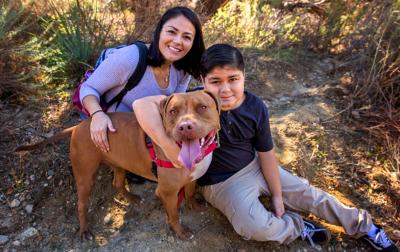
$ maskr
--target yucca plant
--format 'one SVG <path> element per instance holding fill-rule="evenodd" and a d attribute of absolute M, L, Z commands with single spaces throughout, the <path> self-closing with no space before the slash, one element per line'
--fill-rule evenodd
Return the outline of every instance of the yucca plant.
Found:
<path fill-rule="evenodd" d="M 50 6 L 51 11 L 51 15 L 42 18 L 43 24 L 47 32 L 43 38 L 42 45 L 46 48 L 46 52 L 47 56 L 51 55 L 57 59 L 57 63 L 49 57 L 44 64 L 48 67 L 48 81 L 53 79 L 56 83 L 63 79 L 68 80 L 70 84 L 75 83 L 82 75 L 84 70 L 92 66 L 95 58 L 104 47 L 110 30 L 112 25 L 112 20 L 106 20 L 106 15 L 104 11 L 105 5 L 101 5 L 99 1 L 86 2 L 82 3 L 77 1 L 66 6 L 52 2 Z"/>
<path fill-rule="evenodd" d="M 26 43 L 29 36 L 27 31 L 32 23 L 32 17 L 23 7 L 15 5 L 11 2 L 5 3 L 4 1 L 0 6 L 0 100 L 18 101 L 27 99 L 33 92 L 33 91 L 30 85 L 32 77 L 36 74 L 35 73 L 33 66 L 29 60 L 29 54 L 27 50 Z"/>

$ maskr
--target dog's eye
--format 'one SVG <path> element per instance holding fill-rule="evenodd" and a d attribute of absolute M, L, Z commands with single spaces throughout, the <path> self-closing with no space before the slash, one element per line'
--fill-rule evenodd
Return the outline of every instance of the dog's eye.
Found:
<path fill-rule="evenodd" d="M 169 111 L 170 115 L 174 115 L 178 112 L 177 111 L 176 109 L 172 109 Z"/>
<path fill-rule="evenodd" d="M 200 107 L 199 105 L 197 109 L 198 113 L 202 113 L 206 111 L 207 110 L 207 106 L 205 105 L 200 105 Z"/>

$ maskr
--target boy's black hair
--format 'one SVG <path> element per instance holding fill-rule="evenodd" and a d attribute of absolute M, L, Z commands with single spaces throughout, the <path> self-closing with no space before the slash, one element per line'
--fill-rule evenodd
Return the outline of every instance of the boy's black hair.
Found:
<path fill-rule="evenodd" d="M 148 56 L 148 64 L 156 67 L 161 66 L 165 60 L 159 49 L 159 44 L 160 34 L 163 27 L 166 22 L 171 19 L 179 16 L 183 16 L 191 22 L 195 29 L 195 35 L 192 47 L 185 57 L 173 63 L 176 68 L 190 74 L 195 78 L 199 78 L 200 74 L 199 70 L 200 66 L 200 60 L 205 48 L 204 44 L 202 31 L 201 24 L 196 14 L 190 9 L 186 7 L 177 6 L 167 10 L 160 19 L 157 25 L 153 34 L 153 39 L 150 45 Z"/>
<path fill-rule="evenodd" d="M 201 58 L 200 65 L 200 74 L 203 78 L 211 71 L 216 67 L 220 67 L 229 66 L 236 68 L 244 72 L 244 62 L 243 57 L 240 51 L 236 48 L 228 44 L 215 44 L 208 48 L 203 54 Z"/>

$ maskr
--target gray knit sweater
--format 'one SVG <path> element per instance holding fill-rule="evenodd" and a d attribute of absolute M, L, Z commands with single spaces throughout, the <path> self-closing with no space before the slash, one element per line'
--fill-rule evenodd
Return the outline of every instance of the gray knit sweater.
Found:
<path fill-rule="evenodd" d="M 134 71 L 138 63 L 139 55 L 139 51 L 136 45 L 133 44 L 117 50 L 111 54 L 100 64 L 87 81 L 83 83 L 80 92 L 80 98 L 81 102 L 86 95 L 95 95 L 99 101 L 100 96 L 106 93 L 106 100 L 109 101 L 119 93 L 123 88 Z M 112 105 L 107 111 L 111 112 L 117 111 L 122 112 L 127 112 L 132 111 L 132 102 L 143 97 L 155 95 L 169 95 L 173 93 L 185 92 L 187 88 L 191 78 L 190 74 L 185 74 L 182 70 L 178 70 L 171 64 L 169 80 L 169 84 L 167 88 L 163 89 L 158 86 L 155 76 L 150 66 L 148 66 L 142 78 L 136 87 L 129 91 L 124 97 L 116 111 L 115 108 L 116 104 Z"/>

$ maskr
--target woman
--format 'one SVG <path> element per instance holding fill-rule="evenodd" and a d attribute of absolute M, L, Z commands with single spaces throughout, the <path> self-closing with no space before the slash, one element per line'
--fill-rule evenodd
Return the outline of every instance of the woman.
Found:
<path fill-rule="evenodd" d="M 152 95 L 169 95 L 176 92 L 185 92 L 192 76 L 195 78 L 199 78 L 199 66 L 200 58 L 204 50 L 203 36 L 199 19 L 193 11 L 185 7 L 175 7 L 166 11 L 159 21 L 154 32 L 152 42 L 150 43 L 147 61 L 148 66 L 142 78 L 135 88 L 126 94 L 117 108 L 115 104 L 109 108 L 108 112 L 114 111 L 127 112 L 132 111 L 131 104 L 136 99 Z M 107 129 L 111 132 L 116 131 L 108 115 L 102 111 L 99 102 L 100 95 L 105 94 L 107 101 L 113 98 L 125 85 L 129 78 L 135 70 L 138 64 L 139 52 L 136 45 L 131 45 L 119 49 L 102 62 L 86 82 L 82 86 L 80 92 L 80 100 L 92 118 L 90 129 L 91 138 L 97 147 L 106 152 L 110 151 L 107 135 Z"/>

